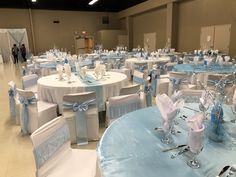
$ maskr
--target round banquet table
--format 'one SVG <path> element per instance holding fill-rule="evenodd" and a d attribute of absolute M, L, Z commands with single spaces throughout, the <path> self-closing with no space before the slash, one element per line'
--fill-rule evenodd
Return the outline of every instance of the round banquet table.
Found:
<path fill-rule="evenodd" d="M 164 62 L 168 62 L 170 61 L 170 57 L 166 56 L 167 57 L 161 57 L 157 59 L 147 59 L 149 60 L 134 58 L 130 58 L 125 60 L 125 67 L 132 70 L 132 73 L 135 68 L 134 67 L 135 62 L 136 63 L 140 63 L 147 64 L 148 66 L 148 70 L 151 70 L 153 65 L 159 62 L 160 63 Z"/>
<path fill-rule="evenodd" d="M 64 95 L 68 94 L 86 92 L 91 91 L 95 91 L 96 93 L 96 98 L 98 105 L 99 112 L 105 110 L 105 101 L 110 97 L 114 96 L 118 96 L 121 88 L 127 85 L 128 81 L 127 82 L 127 77 L 125 74 L 113 72 L 107 72 L 103 79 L 97 80 L 93 79 L 95 80 L 92 82 L 86 82 L 82 80 L 77 76 L 72 73 L 71 82 L 72 83 L 68 83 L 68 81 L 65 76 L 62 81 L 58 80 L 58 75 L 51 75 L 44 77 L 43 77 L 38 80 L 38 96 L 39 100 L 41 100 L 49 102 L 58 104 L 59 109 L 59 113 L 62 113 L 63 97 Z M 93 75 L 94 72 L 90 71 L 86 73 L 91 77 L 95 77 Z"/>
<path fill-rule="evenodd" d="M 191 73 L 195 72 L 196 73 L 230 73 L 234 72 L 234 68 L 233 70 L 232 65 L 223 65 L 222 67 L 217 64 L 212 64 L 211 66 L 207 67 L 203 65 L 198 65 L 197 67 L 193 64 L 179 64 L 174 66 L 173 71 L 186 72 Z"/>
<path fill-rule="evenodd" d="M 150 107 L 127 114 L 120 118 L 108 127 L 100 141 L 97 150 L 99 165 L 103 177 L 169 177 L 173 176 L 178 177 L 215 177 L 225 165 L 231 165 L 236 163 L 235 159 L 236 155 L 236 144 L 231 146 L 223 143 L 218 143 L 211 141 L 205 136 L 204 143 L 204 147 L 201 153 L 197 157 L 201 164 L 200 169 L 191 169 L 186 163 L 191 157 L 190 151 L 176 157 L 175 159 L 171 159 L 171 155 L 178 153 L 181 149 L 166 152 L 162 152 L 162 150 L 178 145 L 187 143 L 187 134 L 188 128 L 185 121 L 179 117 L 183 115 L 187 117 L 194 116 L 195 112 L 185 108 L 180 111 L 176 118 L 178 125 L 175 125 L 175 130 L 182 132 L 175 135 L 172 135 L 174 139 L 174 143 L 167 145 L 163 144 L 160 139 L 160 131 L 154 131 L 154 128 L 160 126 L 160 114 L 157 107 Z M 227 123 L 225 123 L 234 133 L 233 137 L 236 137 L 236 124 L 228 121 L 236 118 L 231 111 L 230 107 L 224 105 L 224 118 Z M 198 104 L 194 103 L 189 103 L 186 106 L 196 109 L 198 108 Z M 204 121 L 204 124 L 208 124 L 209 119 Z"/>

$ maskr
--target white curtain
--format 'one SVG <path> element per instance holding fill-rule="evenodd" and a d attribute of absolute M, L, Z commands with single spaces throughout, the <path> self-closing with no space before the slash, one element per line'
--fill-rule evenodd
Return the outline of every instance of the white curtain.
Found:
<path fill-rule="evenodd" d="M 11 61 L 12 63 L 12 58 L 11 49 L 14 43 L 15 44 L 16 44 L 19 49 L 21 45 L 21 44 L 25 44 L 25 45 L 27 52 L 29 51 L 28 38 L 26 29 L 0 29 L 0 49 L 2 57 L 3 57 L 3 61 L 6 62 Z M 20 52 L 18 57 L 21 62 L 22 60 L 22 56 L 21 58 Z"/>

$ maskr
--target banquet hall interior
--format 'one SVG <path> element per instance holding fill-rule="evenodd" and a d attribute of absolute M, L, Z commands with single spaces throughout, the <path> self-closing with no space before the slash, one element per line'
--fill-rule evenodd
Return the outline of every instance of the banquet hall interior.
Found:
<path fill-rule="evenodd" d="M 0 0 L 0 171 L 0 177 L 159 177 L 236 177 L 236 0 Z"/>

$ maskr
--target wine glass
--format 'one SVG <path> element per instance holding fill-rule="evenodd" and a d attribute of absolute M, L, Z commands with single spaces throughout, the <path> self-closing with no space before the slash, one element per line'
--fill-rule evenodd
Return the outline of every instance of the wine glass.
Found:
<path fill-rule="evenodd" d="M 176 116 L 178 112 L 178 109 L 175 109 L 175 110 L 169 113 L 167 113 L 167 117 L 165 120 L 162 116 L 162 129 L 164 133 L 164 135 L 161 140 L 162 142 L 162 143 L 166 144 L 170 144 L 173 143 L 174 140 L 173 139 L 171 135 L 171 132 L 174 131 L 174 119 Z"/>
<path fill-rule="evenodd" d="M 191 129 L 189 130 L 188 139 L 188 145 L 192 154 L 192 159 L 188 161 L 187 160 L 187 165 L 194 169 L 200 168 L 200 164 L 198 160 L 196 158 L 198 154 L 202 151 L 203 147 L 204 131 L 205 127 L 206 126 L 202 125 L 202 128 L 195 130 Z"/>
<path fill-rule="evenodd" d="M 58 74 L 59 80 L 62 80 L 63 68 L 63 66 L 61 65 L 57 65 L 56 68 Z"/>

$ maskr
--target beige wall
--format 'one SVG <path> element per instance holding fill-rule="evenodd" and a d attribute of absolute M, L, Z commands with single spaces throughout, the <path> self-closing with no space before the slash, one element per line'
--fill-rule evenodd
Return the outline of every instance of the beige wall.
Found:
<path fill-rule="evenodd" d="M 74 34 L 76 30 L 80 34 L 82 30 L 86 30 L 88 35 L 94 35 L 98 31 L 102 29 L 119 29 L 120 25 L 118 18 L 116 13 L 96 12 L 88 12 L 66 11 L 37 10 L 32 10 L 32 15 L 33 19 L 35 42 L 36 48 L 36 52 L 41 52 L 47 50 L 55 45 L 60 48 L 66 48 L 74 53 Z M 28 10 L 24 9 L 0 9 L 0 28 L 26 28 L 28 33 L 30 48 L 32 48 L 32 38 L 30 25 L 29 14 Z M 102 25 L 102 16 L 106 16 L 109 15 L 110 25 Z M 54 24 L 52 20 L 58 20 L 61 22 L 58 24 Z"/>
<path fill-rule="evenodd" d="M 166 7 L 162 7 L 142 14 L 137 15 L 133 17 L 133 47 L 137 47 L 139 44 L 142 48 L 144 43 L 143 41 L 145 32 L 146 33 L 151 33 L 156 32 L 156 47 L 158 48 L 162 48 L 165 46 L 166 42 Z"/>
<path fill-rule="evenodd" d="M 190 0 L 179 3 L 178 8 L 179 19 L 178 22 L 178 51 L 191 51 L 200 48 L 200 30 L 202 26 L 207 26 L 227 24 L 232 24 L 231 34 L 230 51 L 231 56 L 236 56 L 236 1 L 234 0 Z"/>
<path fill-rule="evenodd" d="M 28 10 L 18 9 L 19 10 L 13 9 L 0 9 L 0 28 L 26 28 L 27 31 L 30 48 L 32 48 L 32 36 L 30 24 L 29 12 Z"/>
<path fill-rule="evenodd" d="M 119 35 L 125 35 L 126 33 L 125 31 L 119 30 L 100 30 L 97 34 L 98 40 L 98 44 L 102 44 L 104 49 L 106 49 L 113 50 L 118 44 L 118 39 Z"/>

